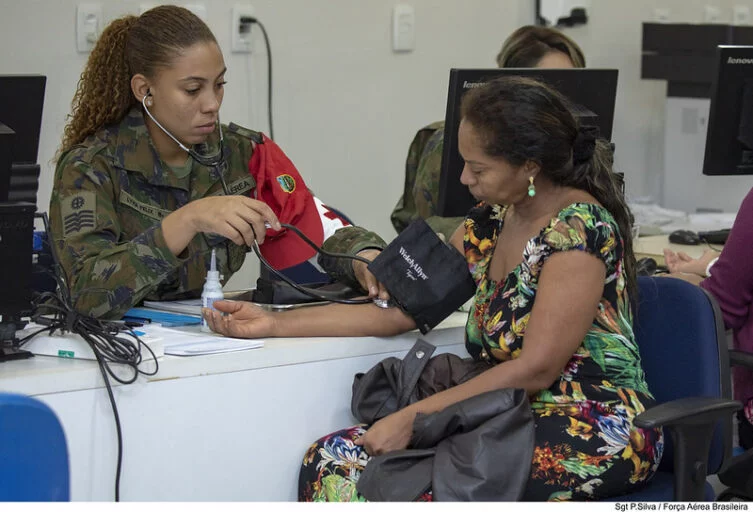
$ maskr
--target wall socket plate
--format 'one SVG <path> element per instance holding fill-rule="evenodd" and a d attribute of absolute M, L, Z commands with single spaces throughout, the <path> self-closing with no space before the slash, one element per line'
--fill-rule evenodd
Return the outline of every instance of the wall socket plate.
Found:
<path fill-rule="evenodd" d="M 733 7 L 732 24 L 735 25 L 751 25 L 751 8 L 747 5 L 736 5 Z"/>
<path fill-rule="evenodd" d="M 252 29 L 253 25 L 242 24 L 240 20 L 244 17 L 254 17 L 254 8 L 249 4 L 237 4 L 232 8 L 231 21 L 231 51 L 237 53 L 252 53 Z"/>
<path fill-rule="evenodd" d="M 721 23 L 721 10 L 718 6 L 712 5 L 704 5 L 704 23 Z"/>
<path fill-rule="evenodd" d="M 81 3 L 77 5 L 76 16 L 76 43 L 77 51 L 83 53 L 91 52 L 103 28 L 103 23 L 102 8 L 100 3 Z"/>
<path fill-rule="evenodd" d="M 658 23 L 671 23 L 671 9 L 664 7 L 655 7 L 654 10 L 654 21 Z"/>

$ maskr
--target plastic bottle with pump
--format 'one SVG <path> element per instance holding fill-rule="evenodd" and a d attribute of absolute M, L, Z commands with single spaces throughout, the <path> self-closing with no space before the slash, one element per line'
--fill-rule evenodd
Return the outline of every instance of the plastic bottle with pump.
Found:
<path fill-rule="evenodd" d="M 223 299 L 224 297 L 220 280 L 220 273 L 216 267 L 216 253 L 215 249 L 212 249 L 210 269 L 207 273 L 206 279 L 201 296 L 202 306 L 204 308 L 214 309 L 213 306 L 214 301 Z M 211 329 L 204 318 L 202 318 L 201 330 L 204 332 L 211 332 Z"/>

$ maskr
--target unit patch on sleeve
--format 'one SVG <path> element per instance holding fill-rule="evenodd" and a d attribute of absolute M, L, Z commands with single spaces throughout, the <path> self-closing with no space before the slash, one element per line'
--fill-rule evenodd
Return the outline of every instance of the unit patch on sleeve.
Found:
<path fill-rule="evenodd" d="M 86 191 L 81 191 L 62 200 L 61 209 L 64 231 L 64 238 L 76 234 L 81 234 L 93 231 L 95 226 L 96 204 L 96 196 L 94 192 Z"/>

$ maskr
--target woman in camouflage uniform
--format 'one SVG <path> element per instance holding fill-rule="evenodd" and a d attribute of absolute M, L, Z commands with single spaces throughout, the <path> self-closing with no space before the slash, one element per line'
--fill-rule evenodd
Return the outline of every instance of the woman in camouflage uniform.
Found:
<path fill-rule="evenodd" d="M 241 267 L 250 244 L 265 241 L 266 224 L 279 231 L 282 206 L 255 199 L 259 177 L 253 173 L 252 156 L 272 151 L 276 166 L 282 159 L 292 175 L 272 175 L 267 171 L 263 180 L 284 190 L 273 191 L 295 202 L 313 207 L 313 197 L 283 153 L 261 134 L 232 124 L 218 128 L 226 67 L 216 39 L 205 23 L 187 9 L 175 6 L 160 6 L 137 16 L 127 16 L 113 21 L 103 32 L 89 58 L 72 103 L 72 110 L 59 153 L 50 208 L 52 233 L 77 311 L 97 317 L 118 318 L 143 299 L 167 300 L 197 295 L 203 287 L 212 247 L 216 248 L 220 268 L 226 280 Z M 188 154 L 188 148 L 207 155 L 225 156 L 206 165 Z"/>

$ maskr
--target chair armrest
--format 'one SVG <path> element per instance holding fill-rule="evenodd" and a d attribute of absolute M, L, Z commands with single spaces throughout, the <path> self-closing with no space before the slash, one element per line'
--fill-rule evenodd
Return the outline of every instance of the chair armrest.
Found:
<path fill-rule="evenodd" d="M 634 425 L 640 428 L 647 428 L 670 427 L 676 425 L 700 425 L 712 423 L 729 415 L 742 408 L 742 404 L 738 401 L 708 397 L 689 397 L 666 402 L 650 408 L 634 418 Z"/>
<path fill-rule="evenodd" d="M 753 353 L 743 351 L 735 350 L 728 350 L 729 357 L 731 365 L 741 366 L 749 368 L 753 368 Z"/>
<path fill-rule="evenodd" d="M 675 400 L 658 405 L 636 416 L 633 422 L 637 428 L 654 428 L 667 427 L 674 443 L 674 500 L 679 501 L 703 501 L 705 481 L 708 471 L 708 455 L 715 427 L 718 421 L 730 416 L 743 406 L 739 401 L 708 397 L 689 397 Z"/>

